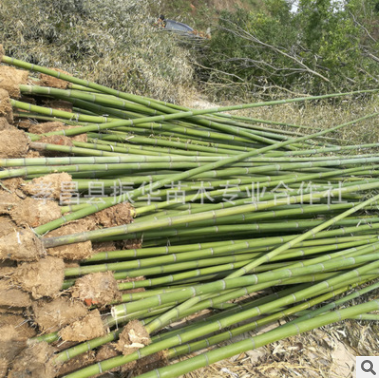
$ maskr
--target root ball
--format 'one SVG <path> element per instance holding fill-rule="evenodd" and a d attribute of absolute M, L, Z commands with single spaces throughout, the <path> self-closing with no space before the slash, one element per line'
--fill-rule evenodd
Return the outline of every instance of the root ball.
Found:
<path fill-rule="evenodd" d="M 49 333 L 54 332 L 69 324 L 86 316 L 88 311 L 84 304 L 77 301 L 70 300 L 69 298 L 64 297 L 60 297 L 48 302 L 44 301 L 35 302 L 33 305 L 34 320 L 38 325 L 40 330 L 44 333 Z"/>
<path fill-rule="evenodd" d="M 42 243 L 40 239 L 39 240 L 31 229 L 16 229 L 16 230 L 0 238 L 0 259 L 9 259 L 19 261 L 35 261 L 37 260 L 46 254 L 45 250 Z"/>
<path fill-rule="evenodd" d="M 27 154 L 29 147 L 30 140 L 29 139 L 24 132 L 16 129 L 11 130 L 6 130 L 0 131 L 0 158 L 14 158 L 23 157 Z"/>
<path fill-rule="evenodd" d="M 118 284 L 114 277 L 112 272 L 97 272 L 82 277 L 76 280 L 74 287 L 72 289 L 72 297 L 79 298 L 88 305 L 92 305 L 103 306 L 109 304 L 114 301 L 121 299 L 121 294 L 118 288 Z"/>
<path fill-rule="evenodd" d="M 104 336 L 106 334 L 106 330 L 101 318 L 101 316 L 98 310 L 93 310 L 80 320 L 76 321 L 59 331 L 59 335 L 63 340 L 68 341 L 77 341 L 79 342 L 84 341 L 98 337 Z"/>
<path fill-rule="evenodd" d="M 72 179 L 69 174 L 64 172 L 65 173 L 55 173 L 46 175 L 38 178 L 34 178 L 32 181 L 22 185 L 22 190 L 27 194 L 33 196 L 37 196 L 39 188 L 44 189 L 49 193 L 49 198 L 59 200 L 62 189 L 71 183 Z"/>
<path fill-rule="evenodd" d="M 31 293 L 33 298 L 38 299 L 44 296 L 54 297 L 61 290 L 64 279 L 64 271 L 65 265 L 62 259 L 49 256 L 34 263 L 24 263 L 17 268 L 11 278 L 15 283 L 19 284 L 23 290 Z"/>
<path fill-rule="evenodd" d="M 138 350 L 151 343 L 150 337 L 144 326 L 137 320 L 133 320 L 126 325 L 123 330 L 119 337 L 116 349 L 123 353 L 124 355 L 128 355 Z"/>
<path fill-rule="evenodd" d="M 4 89 L 8 92 L 10 97 L 15 98 L 20 98 L 20 93 L 19 84 L 27 84 L 28 80 L 28 76 L 29 72 L 24 70 L 21 70 L 11 66 L 0 65 L 0 88 Z"/>
<path fill-rule="evenodd" d="M 38 342 L 30 345 L 25 349 L 14 359 L 11 370 L 9 374 L 9 378 L 22 378 L 26 377 L 31 378 L 54 378 L 56 371 L 53 361 L 54 350 L 47 342 Z"/>
<path fill-rule="evenodd" d="M 36 199 L 30 198 L 29 197 L 19 203 L 18 206 L 14 207 L 10 212 L 10 216 L 17 225 L 22 226 L 27 225 L 31 227 L 37 227 L 44 224 L 61 217 L 61 211 L 59 206 L 56 202 Z"/>

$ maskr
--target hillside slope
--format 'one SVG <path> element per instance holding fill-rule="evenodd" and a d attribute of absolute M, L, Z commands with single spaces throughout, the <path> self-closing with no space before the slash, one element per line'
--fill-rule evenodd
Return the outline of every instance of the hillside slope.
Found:
<path fill-rule="evenodd" d="M 264 10 L 264 2 L 257 0 L 176 0 L 178 1 L 166 2 L 155 2 L 150 5 L 150 10 L 152 15 L 161 14 L 165 15 L 168 19 L 174 19 L 188 24 L 194 28 L 202 31 L 215 25 L 220 12 L 225 10 L 234 11 L 239 8 L 247 10 Z"/>

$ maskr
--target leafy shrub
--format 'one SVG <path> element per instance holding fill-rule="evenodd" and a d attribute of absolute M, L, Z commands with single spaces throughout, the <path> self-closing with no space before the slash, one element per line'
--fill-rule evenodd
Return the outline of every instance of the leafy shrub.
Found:
<path fill-rule="evenodd" d="M 210 46 L 204 50 L 201 58 L 206 69 L 201 72 L 201 77 L 208 82 L 210 88 L 221 96 L 231 96 L 235 93 L 272 94 L 290 91 L 299 94 L 321 94 L 329 92 L 374 88 L 378 85 L 378 52 L 379 48 L 377 32 L 378 24 L 378 15 L 376 11 L 376 0 L 350 0 L 346 3 L 328 0 L 301 0 L 297 13 L 291 12 L 288 2 L 284 0 L 265 0 L 263 9 L 256 9 L 252 12 L 239 10 L 235 13 L 222 12 L 217 30 L 213 33 Z"/>

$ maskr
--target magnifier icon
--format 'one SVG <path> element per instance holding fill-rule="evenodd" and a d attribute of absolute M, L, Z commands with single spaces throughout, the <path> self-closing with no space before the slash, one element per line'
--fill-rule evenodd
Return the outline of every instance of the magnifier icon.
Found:
<path fill-rule="evenodd" d="M 374 375 L 376 375 L 376 373 L 373 369 L 373 363 L 369 360 L 364 360 L 361 365 L 361 369 L 365 372 L 370 372 Z M 366 366 L 367 364 L 367 368 Z"/>

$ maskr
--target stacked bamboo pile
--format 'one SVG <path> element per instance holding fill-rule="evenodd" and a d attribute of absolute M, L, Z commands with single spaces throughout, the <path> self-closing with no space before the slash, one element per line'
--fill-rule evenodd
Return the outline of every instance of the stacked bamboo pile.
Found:
<path fill-rule="evenodd" d="M 351 300 L 378 287 L 378 144 L 337 146 L 334 131 L 377 117 L 375 113 L 325 130 L 233 115 L 228 111 L 354 95 L 347 93 L 196 110 L 122 92 L 76 78 L 62 71 L 37 66 L 11 58 L 0 52 L 0 168 L 0 223 L 0 311 L 0 376 L 18 377 L 28 371 L 31 377 L 94 377 L 109 372 L 142 377 L 175 377 L 231 356 L 302 332 L 345 319 L 377 320 L 378 302 L 374 300 L 354 306 L 349 305 Z M 221 345 L 235 336 L 281 320 L 289 320 L 278 328 L 235 343 Z M 176 358 L 194 352 L 195 356 L 178 363 Z"/>

